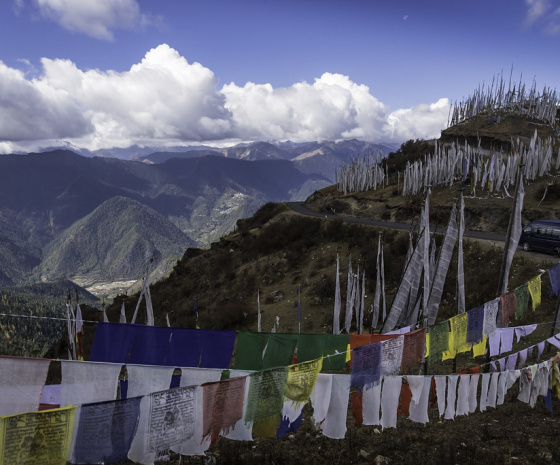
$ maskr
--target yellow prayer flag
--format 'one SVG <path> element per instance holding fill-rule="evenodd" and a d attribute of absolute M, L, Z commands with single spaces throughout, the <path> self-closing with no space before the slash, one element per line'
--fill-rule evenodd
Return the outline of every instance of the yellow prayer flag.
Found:
<path fill-rule="evenodd" d="M 484 355 L 486 349 L 486 345 L 488 337 L 485 335 L 482 341 L 479 343 L 472 346 L 473 356 L 474 357 L 480 356 Z"/>
<path fill-rule="evenodd" d="M 4 464 L 31 463 L 44 463 L 66 465 L 68 459 L 72 437 L 72 432 L 75 408 L 71 406 L 62 408 L 0 417 L 0 463 Z"/>
<path fill-rule="evenodd" d="M 318 376 L 322 368 L 323 361 L 323 357 L 315 360 L 292 365 L 288 367 L 288 375 L 284 393 L 284 397 L 297 403 L 307 402 L 314 387 Z"/>
<path fill-rule="evenodd" d="M 450 324 L 450 331 L 448 349 L 447 351 L 443 353 L 443 360 L 455 358 L 456 354 L 468 351 L 470 347 L 467 343 L 468 313 L 463 313 L 453 317 L 449 320 Z"/>
<path fill-rule="evenodd" d="M 541 275 L 539 275 L 534 278 L 528 282 L 528 288 L 531 295 L 532 301 L 532 307 L 533 311 L 540 305 L 541 301 Z"/>

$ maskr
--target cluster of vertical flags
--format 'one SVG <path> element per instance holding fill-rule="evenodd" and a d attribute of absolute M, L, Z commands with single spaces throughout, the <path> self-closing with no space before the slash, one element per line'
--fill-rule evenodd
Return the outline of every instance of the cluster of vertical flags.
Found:
<path fill-rule="evenodd" d="M 444 238 L 436 260 L 435 240 L 430 241 L 429 200 L 429 190 L 421 213 L 416 246 L 413 245 L 411 232 L 409 236 L 409 249 L 400 283 L 388 313 L 386 305 L 382 238 L 379 236 L 377 259 L 377 277 L 374 302 L 371 308 L 371 333 L 377 328 L 380 317 L 382 322 L 380 333 L 388 333 L 396 327 L 411 326 L 431 326 L 435 324 L 447 274 L 456 242 L 458 241 L 457 288 L 458 315 L 466 311 L 465 297 L 463 254 L 463 234 L 465 229 L 463 193 L 460 193 L 460 204 L 458 221 L 456 205 L 453 206 Z M 360 294 L 360 284 L 359 267 L 356 275 L 352 270 L 352 256 L 348 257 L 348 273 L 344 327 L 340 326 L 341 303 L 340 280 L 340 261 L 337 253 L 337 265 L 334 309 L 333 314 L 333 334 L 350 333 L 354 316 L 354 308 L 356 315 L 356 326 L 359 334 L 363 333 L 365 273 L 363 274 Z M 521 214 L 524 192 L 522 171 L 519 169 L 514 211 L 511 218 L 512 226 L 501 272 L 499 293 L 508 296 L 507 290 L 509 271 L 521 232 Z M 504 324 L 509 320 L 511 305 L 502 297 L 502 303 L 507 315 L 502 314 Z M 531 294 L 535 300 L 540 287 Z M 520 297 L 518 288 L 516 295 Z M 525 308 L 526 304 L 519 307 Z"/>

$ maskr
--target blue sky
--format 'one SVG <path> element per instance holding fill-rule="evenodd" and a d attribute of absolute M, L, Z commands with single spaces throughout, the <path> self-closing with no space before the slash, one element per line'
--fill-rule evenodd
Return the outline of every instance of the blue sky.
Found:
<path fill-rule="evenodd" d="M 537 84 L 537 91 L 546 86 L 560 90 L 560 0 L 435 1 L 363 0 L 259 0 L 183 0 L 179 1 L 97 0 L 5 0 L 0 3 L 0 153 L 36 149 L 66 142 L 89 149 L 123 147 L 133 144 L 161 146 L 192 143 L 225 144 L 255 140 L 310 140 L 355 138 L 377 142 L 394 142 L 438 136 L 447 124 L 449 105 L 468 96 L 476 88 L 501 73 L 508 77 L 513 66 L 513 80 Z"/>

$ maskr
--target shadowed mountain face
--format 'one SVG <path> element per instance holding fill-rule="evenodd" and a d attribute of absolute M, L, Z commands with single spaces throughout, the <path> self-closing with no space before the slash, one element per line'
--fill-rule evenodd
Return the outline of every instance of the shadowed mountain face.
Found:
<path fill-rule="evenodd" d="M 180 256 L 189 245 L 205 246 L 234 227 L 237 219 L 250 215 L 261 205 L 269 201 L 303 199 L 318 188 L 328 185 L 329 181 L 321 175 L 301 173 L 290 160 L 272 159 L 250 161 L 209 155 L 191 158 L 172 158 L 157 164 L 97 157 L 87 158 L 69 151 L 58 150 L 37 154 L 0 156 L 0 284 L 4 285 L 23 282 L 31 276 L 47 279 L 81 276 L 90 281 L 99 279 L 136 278 L 140 276 L 147 260 L 152 254 Z"/>

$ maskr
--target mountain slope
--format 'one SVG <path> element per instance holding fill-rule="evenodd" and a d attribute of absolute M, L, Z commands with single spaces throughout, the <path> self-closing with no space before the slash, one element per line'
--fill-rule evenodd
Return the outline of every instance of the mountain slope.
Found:
<path fill-rule="evenodd" d="M 105 203 L 117 197 L 130 199 L 163 216 L 158 223 L 170 222 L 186 236 L 177 240 L 177 231 L 170 233 L 171 241 L 166 235 L 146 241 L 127 237 L 128 242 L 144 247 L 143 256 L 151 255 L 153 248 L 163 251 L 170 249 L 170 243 L 183 246 L 182 250 L 173 249 L 173 255 L 181 255 L 187 243 L 205 246 L 232 229 L 239 218 L 249 216 L 265 202 L 303 198 L 317 188 L 327 185 L 328 181 L 323 176 L 300 173 L 288 160 L 264 160 L 250 161 L 220 156 L 208 156 L 183 159 L 173 158 L 158 164 L 96 157 L 86 158 L 69 151 L 59 150 L 51 152 L 25 155 L 8 155 L 0 157 L 0 286 L 28 281 L 32 268 L 38 267 L 35 276 L 54 277 L 73 277 L 78 270 L 76 262 L 82 262 L 86 275 L 97 276 L 117 276 L 128 279 L 137 278 L 146 263 L 133 270 L 137 263 L 119 266 L 112 264 L 108 270 L 96 256 L 86 257 L 86 253 L 100 253 L 110 250 L 111 244 L 100 245 L 104 241 L 116 242 L 122 238 L 111 234 L 96 239 L 99 243 L 96 250 L 88 245 L 79 251 L 66 243 L 68 237 L 75 235 L 75 226 L 70 233 L 66 230 Z M 141 215 L 130 215 L 128 229 L 137 232 L 138 238 L 152 233 L 141 229 L 154 226 L 145 224 Z M 55 252 L 56 247 L 64 247 L 64 253 Z M 101 211 L 111 214 L 111 209 L 106 206 Z M 95 272 L 92 263 L 98 263 L 100 269 Z M 38 266 L 44 257 L 48 263 Z M 128 252 L 138 256 L 138 250 Z M 100 222 L 98 211 L 95 221 Z M 48 243 L 49 249 L 43 250 Z"/>
<path fill-rule="evenodd" d="M 112 281 L 131 276 L 139 276 L 152 256 L 180 256 L 186 247 L 192 243 L 185 234 L 160 214 L 140 203 L 125 197 L 115 197 L 105 202 L 88 215 L 74 224 L 46 247 L 44 259 L 33 273 L 43 281 L 50 281 L 68 276 L 79 277 L 81 281 Z"/>

